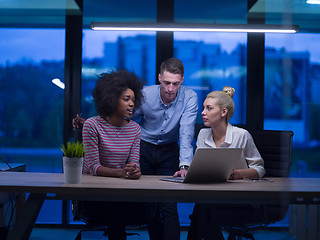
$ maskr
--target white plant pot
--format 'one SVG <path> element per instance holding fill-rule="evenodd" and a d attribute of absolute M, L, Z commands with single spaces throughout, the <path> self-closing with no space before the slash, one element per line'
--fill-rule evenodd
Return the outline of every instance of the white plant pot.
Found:
<path fill-rule="evenodd" d="M 80 184 L 81 182 L 82 171 L 83 165 L 83 157 L 81 158 L 71 158 L 63 156 L 63 163 L 64 179 L 64 183 L 69 184 Z"/>

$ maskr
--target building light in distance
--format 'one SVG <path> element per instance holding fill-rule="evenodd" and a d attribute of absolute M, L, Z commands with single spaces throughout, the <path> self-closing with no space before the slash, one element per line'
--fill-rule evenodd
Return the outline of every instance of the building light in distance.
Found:
<path fill-rule="evenodd" d="M 60 79 L 56 78 L 52 80 L 52 83 L 61 88 L 61 89 L 65 89 L 65 84 L 63 82 L 62 83 Z"/>

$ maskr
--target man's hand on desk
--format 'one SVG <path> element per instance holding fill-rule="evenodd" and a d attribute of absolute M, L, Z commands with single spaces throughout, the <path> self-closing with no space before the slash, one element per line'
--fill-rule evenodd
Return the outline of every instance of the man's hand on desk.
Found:
<path fill-rule="evenodd" d="M 175 172 L 176 173 L 172 176 L 177 177 L 185 177 L 187 172 L 187 170 L 183 169 L 180 170 Z"/>
<path fill-rule="evenodd" d="M 128 163 L 130 164 L 126 164 L 124 171 L 124 176 L 122 177 L 129 179 L 139 179 L 141 175 L 141 171 L 139 167 L 138 167 L 136 163 Z"/>

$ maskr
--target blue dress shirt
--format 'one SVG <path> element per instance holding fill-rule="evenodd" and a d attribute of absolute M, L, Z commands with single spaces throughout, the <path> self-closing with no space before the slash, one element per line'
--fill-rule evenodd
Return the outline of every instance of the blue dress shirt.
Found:
<path fill-rule="evenodd" d="M 179 158 L 180 162 L 179 166 L 184 165 L 190 165 L 193 155 L 193 150 L 192 143 L 194 136 L 194 127 L 198 108 L 197 101 L 197 94 L 192 90 L 182 85 L 179 89 L 176 99 L 167 105 L 164 104 L 160 95 L 160 85 L 151 85 L 153 86 L 148 86 L 143 89 L 144 101 L 139 109 L 137 109 L 132 119 L 140 121 L 141 133 L 141 139 L 147 142 L 157 145 L 172 143 L 180 141 L 180 156 Z"/>

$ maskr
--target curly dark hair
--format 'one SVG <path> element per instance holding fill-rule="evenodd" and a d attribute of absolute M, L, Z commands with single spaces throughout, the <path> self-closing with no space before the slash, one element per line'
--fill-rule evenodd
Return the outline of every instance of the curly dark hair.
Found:
<path fill-rule="evenodd" d="M 129 88 L 133 91 L 135 95 L 134 108 L 136 109 L 140 107 L 143 99 L 143 92 L 142 94 L 143 83 L 133 72 L 129 72 L 126 70 L 118 70 L 107 73 L 103 73 L 99 75 L 95 88 L 93 89 L 92 96 L 94 100 L 98 113 L 102 116 L 111 116 L 115 111 L 118 105 L 118 102 L 122 92 Z"/>

